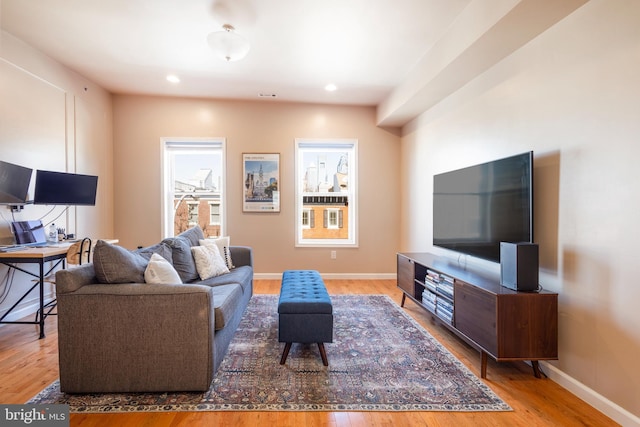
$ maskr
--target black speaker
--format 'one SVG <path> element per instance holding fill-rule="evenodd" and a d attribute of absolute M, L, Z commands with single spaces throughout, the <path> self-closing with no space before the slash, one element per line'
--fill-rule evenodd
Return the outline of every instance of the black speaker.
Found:
<path fill-rule="evenodd" d="M 501 285 L 517 291 L 536 291 L 539 286 L 539 252 L 537 244 L 529 243 L 514 243 L 500 242 Z"/>

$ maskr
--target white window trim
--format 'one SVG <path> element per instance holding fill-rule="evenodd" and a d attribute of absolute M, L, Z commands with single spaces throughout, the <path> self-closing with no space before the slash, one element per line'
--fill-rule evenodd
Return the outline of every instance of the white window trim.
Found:
<path fill-rule="evenodd" d="M 167 147 L 172 146 L 183 146 L 186 148 L 196 148 L 199 146 L 206 146 L 213 143 L 221 145 L 222 155 L 222 176 L 225 177 L 222 181 L 220 200 L 222 204 L 221 214 L 221 224 L 220 235 L 226 235 L 227 217 L 226 212 L 227 207 L 226 188 L 227 183 L 226 174 L 226 139 L 221 137 L 162 137 L 160 140 L 160 156 L 162 168 L 162 174 L 160 206 L 161 218 L 161 236 L 166 237 L 170 237 L 174 235 L 173 226 L 173 210 L 169 208 L 169 204 L 164 202 L 167 200 L 174 200 L 173 188 L 168 175 L 163 172 L 169 168 L 169 158 L 165 154 Z"/>
<path fill-rule="evenodd" d="M 295 229 L 296 227 L 296 247 L 358 247 L 358 191 L 357 187 L 358 175 L 358 139 L 319 139 L 295 138 L 295 190 L 296 218 Z M 356 161 L 349 164 L 349 176 L 353 177 L 349 182 L 349 201 L 348 218 L 343 219 L 349 226 L 349 239 L 302 239 L 302 232 L 305 227 L 301 227 L 303 206 L 302 201 L 302 185 L 304 170 L 298 166 L 301 164 L 301 157 L 304 147 L 315 145 L 321 146 L 318 151 L 326 151 L 333 148 L 345 150 L 345 146 L 349 146 L 348 149 L 353 151 L 353 155 Z"/>

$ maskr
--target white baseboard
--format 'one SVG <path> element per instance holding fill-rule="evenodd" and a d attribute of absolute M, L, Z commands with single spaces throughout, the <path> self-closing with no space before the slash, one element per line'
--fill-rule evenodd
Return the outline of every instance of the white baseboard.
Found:
<path fill-rule="evenodd" d="M 571 377 L 548 362 L 540 361 L 540 364 L 549 378 L 596 409 L 623 426 L 627 427 L 636 426 L 640 426 L 640 417 L 636 416 L 593 390 L 582 383 Z"/>
<path fill-rule="evenodd" d="M 39 298 L 35 297 L 26 301 L 22 301 L 3 321 L 18 321 L 23 319 L 29 316 L 35 316 L 35 314 L 39 308 Z M 54 294 L 51 292 L 47 294 L 45 292 L 45 304 L 54 298 Z M 0 317 L 4 315 L 7 311 L 9 307 L 5 308 L 7 309 L 0 310 Z M 0 324 L 0 326 L 6 326 L 11 324 Z"/>
<path fill-rule="evenodd" d="M 396 273 L 324 273 L 320 272 L 323 279 L 335 279 L 358 280 L 395 280 L 397 276 Z M 274 280 L 278 280 L 282 278 L 282 273 L 254 273 L 254 279 Z"/>
<path fill-rule="evenodd" d="M 35 316 L 36 311 L 39 309 L 39 303 L 37 299 L 27 302 L 23 302 L 16 307 L 3 321 L 17 321 L 31 315 Z M 3 310 L 0 312 L 0 316 L 4 315 L 7 310 Z M 4 326 L 7 324 L 0 324 L 0 326 Z"/>

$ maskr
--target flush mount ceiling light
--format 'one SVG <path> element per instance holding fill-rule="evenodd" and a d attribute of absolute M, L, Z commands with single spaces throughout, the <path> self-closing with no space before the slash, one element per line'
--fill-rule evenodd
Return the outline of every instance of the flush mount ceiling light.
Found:
<path fill-rule="evenodd" d="M 229 62 L 240 60 L 246 56 L 250 48 L 249 42 L 242 36 L 236 33 L 234 27 L 228 24 L 225 24 L 222 31 L 213 32 L 208 35 L 207 40 L 210 47 L 217 55 L 226 61 Z"/>

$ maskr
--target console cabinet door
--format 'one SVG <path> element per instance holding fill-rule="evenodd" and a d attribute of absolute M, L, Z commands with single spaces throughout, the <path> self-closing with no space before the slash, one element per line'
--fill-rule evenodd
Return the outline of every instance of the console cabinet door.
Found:
<path fill-rule="evenodd" d="M 454 304 L 455 328 L 461 332 L 489 353 L 493 355 L 497 355 L 497 330 L 496 325 L 497 317 L 496 313 L 497 305 L 497 301 L 495 295 L 482 289 L 455 279 L 454 286 Z"/>
<path fill-rule="evenodd" d="M 558 354 L 557 344 L 558 326 L 557 294 L 548 294 L 548 295 L 520 293 L 515 295 L 504 295 L 499 299 L 498 306 L 499 313 L 498 330 L 499 339 L 497 356 L 502 358 L 529 359 L 556 359 Z"/>
<path fill-rule="evenodd" d="M 398 287 L 411 296 L 415 298 L 415 265 L 414 261 L 408 258 L 401 255 L 397 255 L 397 283 Z"/>

